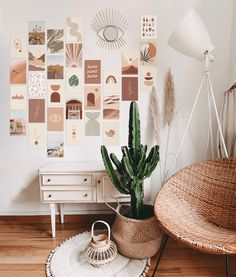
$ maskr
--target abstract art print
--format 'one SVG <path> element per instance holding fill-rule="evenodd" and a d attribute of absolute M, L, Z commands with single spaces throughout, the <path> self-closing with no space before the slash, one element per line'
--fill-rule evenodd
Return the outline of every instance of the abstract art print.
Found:
<path fill-rule="evenodd" d="M 125 75 L 137 75 L 138 73 L 139 56 L 137 51 L 126 51 L 122 53 L 122 74 Z"/>
<path fill-rule="evenodd" d="M 138 99 L 138 77 L 122 77 L 122 100 L 125 101 L 137 101 Z"/>
<path fill-rule="evenodd" d="M 44 71 L 45 69 L 45 47 L 41 45 L 31 45 L 33 46 L 29 46 L 28 59 L 28 67 L 29 71 Z"/>
<path fill-rule="evenodd" d="M 142 18 L 141 19 L 140 26 L 141 39 L 157 39 L 157 19 L 156 15 L 144 15 L 140 17 Z"/>
<path fill-rule="evenodd" d="M 143 66 L 141 67 L 140 82 L 140 90 L 142 91 L 151 92 L 152 90 L 152 86 L 157 87 L 157 68 L 154 66 Z"/>
<path fill-rule="evenodd" d="M 29 133 L 29 148 L 32 149 L 36 150 L 37 149 L 44 149 L 46 145 L 46 125 L 43 123 L 30 123 L 29 126 L 28 135 Z"/>
<path fill-rule="evenodd" d="M 10 135 L 13 136 L 22 136 L 26 135 L 26 122 L 27 116 L 25 111 L 11 111 L 10 118 Z"/>
<path fill-rule="evenodd" d="M 77 67 L 82 67 L 82 43 L 67 43 L 66 46 L 66 67 L 72 68 Z"/>
<path fill-rule="evenodd" d="M 109 70 L 104 70 L 103 75 L 103 91 L 104 93 L 115 94 L 120 94 L 121 86 L 121 82 L 120 71 L 115 69 L 111 69 Z"/>
<path fill-rule="evenodd" d="M 79 120 L 83 119 L 83 107 L 82 96 L 78 95 L 67 95 L 66 100 L 66 115 L 65 115 L 67 120 Z"/>
<path fill-rule="evenodd" d="M 45 43 L 45 25 L 44 21 L 30 21 L 28 25 L 29 32 L 28 37 L 29 46 L 30 45 L 44 45 Z"/>
<path fill-rule="evenodd" d="M 66 41 L 69 42 L 81 42 L 82 40 L 82 20 L 79 18 L 71 17 L 67 17 L 66 20 Z"/>
<path fill-rule="evenodd" d="M 120 109 L 120 99 L 119 95 L 110 95 L 112 96 L 108 96 L 104 97 L 103 102 L 103 119 L 110 119 L 108 120 L 115 119 L 119 119 Z"/>
<path fill-rule="evenodd" d="M 84 122 L 82 121 L 77 121 L 71 120 L 66 122 L 66 144 L 70 146 L 74 146 L 83 144 L 84 142 Z"/>
<path fill-rule="evenodd" d="M 101 96 L 100 87 L 98 86 L 86 86 L 85 89 L 85 109 L 90 110 L 99 110 L 101 107 Z"/>
<path fill-rule="evenodd" d="M 13 59 L 11 60 L 10 71 L 10 84 L 26 84 L 26 60 L 24 59 Z"/>
<path fill-rule="evenodd" d="M 101 60 L 85 60 L 85 69 L 84 67 L 85 73 L 85 84 L 100 84 L 101 82 Z"/>
<path fill-rule="evenodd" d="M 47 130 L 50 131 L 64 131 L 64 109 L 62 108 L 48 108 L 47 111 Z"/>
<path fill-rule="evenodd" d="M 64 77 L 64 57 L 62 56 L 48 56 L 47 59 L 47 78 L 50 79 L 63 79 Z"/>
<path fill-rule="evenodd" d="M 63 158 L 64 156 L 64 133 L 62 132 L 48 132 L 47 139 L 47 156 L 50 158 Z"/>
<path fill-rule="evenodd" d="M 29 114 L 28 119 L 29 117 L 29 123 L 44 123 L 45 121 L 45 99 L 29 99 Z"/>
<path fill-rule="evenodd" d="M 100 136 L 100 112 L 85 112 L 86 117 L 85 118 L 85 135 L 88 136 Z"/>
<path fill-rule="evenodd" d="M 63 104 L 64 97 L 63 95 L 64 87 L 64 83 L 59 81 L 49 81 L 48 84 L 48 105 L 51 106 L 62 106 Z"/>
<path fill-rule="evenodd" d="M 41 98 L 45 97 L 46 93 L 46 77 L 45 72 L 29 72 L 28 79 L 28 88 L 29 98 Z"/>
<path fill-rule="evenodd" d="M 11 110 L 25 110 L 26 108 L 26 96 L 27 90 L 25 85 L 13 85 L 15 86 L 10 86 L 10 106 Z"/>
<path fill-rule="evenodd" d="M 64 30 L 62 29 L 48 29 L 47 32 L 47 48 L 48 54 L 59 54 L 63 53 L 64 49 Z"/>
<path fill-rule="evenodd" d="M 66 76 L 65 80 L 66 86 L 66 92 L 69 93 L 82 93 L 84 90 L 84 81 L 83 83 L 84 77 L 84 73 L 82 68 L 67 68 L 66 71 Z"/>
<path fill-rule="evenodd" d="M 103 48 L 106 49 L 112 50 L 117 49 L 124 46 L 126 43 L 123 37 L 128 27 L 128 21 L 126 17 L 118 10 L 114 9 L 103 9 L 105 10 L 100 10 L 95 16 L 93 19 L 92 24 L 92 28 L 96 33 L 98 38 L 97 43 L 98 46 Z"/>
<path fill-rule="evenodd" d="M 141 65 L 156 65 L 157 61 L 157 54 L 156 43 L 153 41 L 141 41 L 140 50 L 140 61 Z"/>
<path fill-rule="evenodd" d="M 106 145 L 118 145 L 119 143 L 119 121 L 104 121 L 103 124 L 103 143 Z"/>
<path fill-rule="evenodd" d="M 17 34 L 11 34 L 10 43 L 10 52 L 11 58 L 22 58 L 27 56 L 26 35 L 23 33 L 19 33 Z"/>

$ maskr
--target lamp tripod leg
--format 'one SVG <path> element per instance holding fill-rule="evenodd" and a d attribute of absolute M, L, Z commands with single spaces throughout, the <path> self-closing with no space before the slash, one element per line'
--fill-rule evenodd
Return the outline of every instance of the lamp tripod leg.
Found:
<path fill-rule="evenodd" d="M 217 109 L 215 98 L 213 90 L 211 81 L 210 77 L 210 73 L 208 71 L 207 78 L 209 85 L 212 99 L 213 103 L 213 105 L 215 112 L 218 126 L 220 134 L 221 139 L 223 146 L 223 150 L 224 148 L 225 156 L 228 158 L 229 157 L 225 142 L 225 140 L 223 134 L 222 128 L 220 122 L 219 115 Z"/>
<path fill-rule="evenodd" d="M 191 121 L 197 104 L 202 88 L 204 81 L 206 77 L 206 74 L 205 71 L 201 81 L 196 97 L 190 114 L 189 119 L 185 128 L 185 130 L 180 143 L 177 151 L 175 155 L 174 159 L 170 168 L 169 173 L 172 171 L 175 164 L 180 151 L 186 135 L 188 129 Z"/>

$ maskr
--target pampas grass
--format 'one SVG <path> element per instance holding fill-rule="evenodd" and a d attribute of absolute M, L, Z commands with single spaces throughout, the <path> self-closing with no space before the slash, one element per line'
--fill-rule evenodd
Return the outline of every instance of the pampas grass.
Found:
<path fill-rule="evenodd" d="M 164 182 L 168 175 L 168 171 L 166 172 L 167 157 L 169 145 L 169 141 L 170 133 L 174 117 L 175 113 L 175 86 L 173 76 L 171 70 L 172 69 L 169 69 L 166 77 L 165 86 L 165 117 L 167 125 L 167 139 L 165 155 L 164 164 Z"/>

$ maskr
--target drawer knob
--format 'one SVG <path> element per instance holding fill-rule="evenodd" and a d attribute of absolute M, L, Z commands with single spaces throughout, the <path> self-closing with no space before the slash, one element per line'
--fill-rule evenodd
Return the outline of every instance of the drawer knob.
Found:
<path fill-rule="evenodd" d="M 50 182 L 51 181 L 50 177 L 48 180 L 47 178 L 47 182 Z"/>
<path fill-rule="evenodd" d="M 87 192 L 85 195 L 84 193 L 84 197 L 88 197 L 88 196 Z"/>
<path fill-rule="evenodd" d="M 85 178 L 84 181 L 85 183 L 87 180 L 87 178 Z"/>
<path fill-rule="evenodd" d="M 51 198 L 53 196 L 50 194 L 49 193 L 48 198 Z"/>
<path fill-rule="evenodd" d="M 98 184 L 102 183 L 100 182 L 102 181 L 98 180 Z"/>

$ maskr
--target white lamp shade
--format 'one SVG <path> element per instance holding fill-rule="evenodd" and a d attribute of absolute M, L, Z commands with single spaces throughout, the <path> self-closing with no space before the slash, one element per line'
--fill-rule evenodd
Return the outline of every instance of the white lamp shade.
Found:
<path fill-rule="evenodd" d="M 204 54 L 207 50 L 210 53 L 214 48 L 210 38 L 207 30 L 202 20 L 196 11 L 192 9 L 171 35 L 169 38 L 168 43 L 169 45 L 178 51 L 186 55 L 197 59 L 201 61 L 204 59 Z"/>

